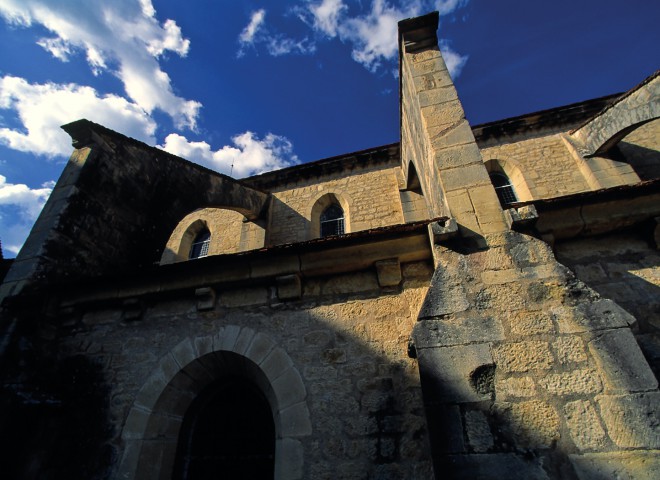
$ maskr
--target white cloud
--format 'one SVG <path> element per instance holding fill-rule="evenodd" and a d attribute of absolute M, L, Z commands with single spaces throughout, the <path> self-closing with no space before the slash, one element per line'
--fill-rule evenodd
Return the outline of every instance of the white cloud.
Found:
<path fill-rule="evenodd" d="M 444 60 L 450 75 L 454 79 L 458 78 L 469 57 L 468 55 L 461 55 L 451 49 L 446 41 L 440 41 L 440 49 Z"/>
<path fill-rule="evenodd" d="M 346 19 L 338 28 L 339 36 L 343 41 L 350 42 L 353 46 L 352 55 L 353 59 L 373 72 L 379 68 L 383 60 L 392 60 L 396 57 L 398 50 L 398 21 L 419 14 L 420 5 L 417 1 L 404 5 L 400 8 L 391 6 L 384 0 L 374 0 L 369 14 L 363 16 Z"/>
<path fill-rule="evenodd" d="M 16 255 L 25 241 L 33 223 L 47 200 L 54 186 L 54 182 L 48 182 L 42 185 L 41 188 L 33 189 L 24 184 L 15 184 L 7 183 L 6 178 L 0 174 L 0 226 L 2 246 L 4 251 L 10 254 Z M 18 216 L 12 215 L 2 215 L 6 209 L 13 209 L 18 211 Z"/>
<path fill-rule="evenodd" d="M 305 6 L 296 6 L 292 10 L 298 18 L 315 32 L 317 41 L 337 38 L 352 47 L 351 55 L 353 59 L 372 72 L 378 71 L 382 68 L 396 72 L 392 67 L 397 58 L 398 48 L 398 21 L 437 9 L 441 15 L 447 15 L 466 5 L 470 0 L 373 0 L 366 12 L 356 14 L 351 12 L 343 0 L 306 0 Z M 302 43 L 289 39 L 281 44 L 289 48 L 278 48 L 275 35 L 269 34 L 270 41 L 266 42 L 268 52 L 272 55 L 281 55 L 289 53 L 310 53 L 316 50 L 314 42 L 306 38 Z M 460 55 L 441 41 L 443 53 L 447 55 L 446 62 L 454 79 L 459 76 L 462 68 L 467 60 L 467 56 Z M 302 48 L 292 48 L 291 45 L 302 45 Z"/>
<path fill-rule="evenodd" d="M 15 111 L 23 126 L 22 130 L 6 128 L 0 128 L 0 142 L 15 150 L 49 156 L 68 156 L 73 150 L 69 136 L 59 128 L 63 124 L 80 119 L 85 118 L 151 144 L 155 143 L 154 135 L 156 126 L 154 121 L 143 109 L 121 97 L 113 95 L 100 96 L 93 88 L 74 84 L 62 85 L 49 83 L 45 84 L 31 84 L 19 77 L 5 76 L 0 79 L 0 109 L 10 109 Z"/>
<path fill-rule="evenodd" d="M 323 0 L 319 3 L 314 3 L 308 6 L 313 18 L 313 27 L 317 30 L 322 32 L 331 37 L 337 36 L 337 29 L 341 18 L 348 8 L 341 0 Z"/>
<path fill-rule="evenodd" d="M 248 24 L 244 29 L 240 35 L 239 39 L 241 43 L 252 43 L 257 32 L 265 20 L 265 16 L 266 12 L 263 8 L 252 13 L 250 20 Z"/>
<path fill-rule="evenodd" d="M 285 137 L 269 133 L 261 140 L 253 132 L 247 131 L 232 138 L 233 146 L 224 146 L 217 150 L 212 150 L 210 145 L 203 141 L 196 142 L 187 140 L 184 136 L 174 133 L 167 136 L 164 145 L 159 146 L 159 148 L 222 173 L 240 178 L 293 165 L 298 163 L 298 159 L 293 152 L 293 147 L 290 141 Z"/>
<path fill-rule="evenodd" d="M 316 45 L 305 38 L 299 41 L 296 41 L 290 38 L 279 36 L 272 36 L 267 39 L 266 44 L 269 54 L 273 56 L 279 56 L 292 53 L 307 54 L 313 53 L 316 49 Z"/>
<path fill-rule="evenodd" d="M 459 8 L 464 7 L 470 0 L 435 0 L 435 8 L 439 13 L 441 15 L 446 15 L 452 13 Z"/>
<path fill-rule="evenodd" d="M 259 44 L 263 44 L 268 52 L 272 56 L 280 56 L 293 53 L 302 54 L 309 54 L 315 51 L 315 44 L 308 39 L 296 40 L 288 37 L 282 34 L 272 33 L 269 29 L 265 27 L 265 18 L 266 12 L 263 8 L 252 13 L 248 25 L 244 28 L 239 37 L 239 50 L 237 54 L 239 58 L 245 55 L 245 51 L 247 47 L 253 47 Z"/>
<path fill-rule="evenodd" d="M 139 107 L 150 113 L 156 108 L 171 116 L 178 128 L 194 128 L 201 104 L 177 96 L 173 91 L 169 76 L 160 68 L 158 57 L 168 51 L 184 56 L 188 53 L 190 42 L 183 38 L 181 30 L 173 20 L 167 20 L 161 25 L 155 17 L 155 10 L 150 0 L 66 0 L 1 0 L 0 13 L 8 23 L 25 27 L 38 23 L 50 31 L 55 37 L 39 39 L 38 43 L 56 58 L 65 61 L 78 51 L 85 52 L 88 63 L 96 75 L 108 70 L 122 81 L 127 94 Z M 115 70 L 107 65 L 118 65 Z"/>

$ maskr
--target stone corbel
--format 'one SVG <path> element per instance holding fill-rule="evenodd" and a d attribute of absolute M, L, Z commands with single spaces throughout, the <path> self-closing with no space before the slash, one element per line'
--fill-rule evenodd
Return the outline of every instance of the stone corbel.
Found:
<path fill-rule="evenodd" d="M 123 301 L 122 306 L 122 320 L 127 322 L 136 321 L 141 319 L 144 313 L 145 308 L 141 300 L 136 298 L 130 298 Z"/>
<path fill-rule="evenodd" d="M 534 205 L 525 205 L 525 206 L 510 208 L 503 211 L 509 228 L 513 229 L 517 229 L 532 226 L 538 218 L 538 214 Z"/>
<path fill-rule="evenodd" d="M 295 300 L 301 298 L 302 294 L 302 284 L 300 276 L 297 274 L 291 274 L 287 275 L 279 276 L 275 278 L 277 289 L 277 295 L 280 300 Z"/>
<path fill-rule="evenodd" d="M 437 244 L 443 241 L 453 237 L 458 234 L 458 228 L 456 220 L 453 218 L 445 218 L 429 224 L 429 230 L 434 244 Z"/>
<path fill-rule="evenodd" d="M 203 311 L 210 310 L 214 309 L 216 302 L 216 293 L 214 289 L 209 287 L 202 287 L 195 290 L 195 296 L 197 299 L 197 305 L 196 307 L 198 311 Z"/>
<path fill-rule="evenodd" d="M 374 262 L 375 265 L 379 284 L 382 287 L 398 286 L 402 279 L 401 268 L 400 263 L 398 258 L 394 258 Z"/>

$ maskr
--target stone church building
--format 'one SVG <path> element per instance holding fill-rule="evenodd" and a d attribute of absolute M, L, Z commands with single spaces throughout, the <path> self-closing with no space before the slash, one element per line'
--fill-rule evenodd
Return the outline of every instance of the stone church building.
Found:
<path fill-rule="evenodd" d="M 438 14 L 400 21 L 400 142 L 235 180 L 83 119 L 64 126 L 75 148 L 37 223 L 1 285 L 0 362 L 0 470 L 6 479 L 437 479 L 660 479 L 660 396 L 657 379 L 660 363 L 660 80 L 657 73 L 627 92 L 477 126 L 469 125 L 437 44 Z"/>

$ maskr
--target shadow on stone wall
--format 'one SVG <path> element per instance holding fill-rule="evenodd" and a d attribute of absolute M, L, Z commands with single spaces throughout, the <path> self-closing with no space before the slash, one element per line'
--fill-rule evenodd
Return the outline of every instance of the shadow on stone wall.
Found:
<path fill-rule="evenodd" d="M 24 322 L 15 330 L 9 333 L 13 340 L 6 347 L 2 361 L 2 388 L 0 392 L 0 427 L 2 442 L 0 449 L 0 466 L 3 478 L 56 480 L 63 479 L 107 479 L 112 465 L 117 459 L 113 450 L 107 443 L 114 433 L 108 417 L 108 378 L 99 359 L 83 355 L 65 356 L 49 353 L 47 342 L 41 341 L 35 333 L 34 322 Z"/>
<path fill-rule="evenodd" d="M 132 454 L 136 465 L 155 465 L 162 457 L 157 442 L 176 446 L 180 424 L 188 406 L 202 389 L 220 378 L 227 351 L 244 356 L 265 372 L 269 372 L 268 357 L 281 349 L 291 361 L 284 370 L 302 381 L 304 403 L 309 413 L 309 429 L 286 425 L 297 432 L 286 437 L 300 445 L 301 464 L 292 461 L 288 478 L 340 479 L 430 479 L 433 456 L 436 478 L 577 478 L 571 456 L 582 451 L 615 451 L 597 416 L 584 436 L 590 446 L 575 447 L 575 433 L 563 418 L 568 402 L 582 420 L 595 412 L 591 397 L 603 388 L 601 377 L 571 377 L 589 373 L 585 363 L 554 366 L 549 346 L 558 347 L 550 329 L 531 340 L 508 341 L 512 351 L 506 352 L 502 344 L 516 324 L 530 329 L 560 321 L 544 315 L 548 301 L 568 309 L 598 299 L 583 286 L 551 278 L 530 281 L 523 285 L 494 284 L 480 290 L 466 287 L 476 280 L 461 273 L 459 280 L 443 276 L 453 262 L 487 262 L 503 253 L 495 248 L 468 258 L 446 254 L 448 264 L 440 264 L 433 280 L 444 292 L 435 304 L 466 313 L 462 318 L 420 308 L 429 283 L 430 269 L 419 264 L 405 265 L 403 286 L 381 288 L 373 271 L 304 281 L 302 301 L 281 302 L 269 286 L 220 291 L 215 305 L 201 309 L 191 289 L 141 298 L 143 315 L 125 317 L 121 303 L 88 304 L 73 318 L 60 316 L 56 335 L 52 325 L 26 324 L 16 333 L 5 358 L 11 359 L 3 394 L 3 432 L 14 441 L 2 450 L 17 478 L 119 478 L 119 464 Z M 414 327 L 433 332 L 433 321 L 450 343 L 452 333 L 465 336 L 441 354 L 429 357 L 423 344 L 408 345 Z M 566 399 L 554 380 L 586 382 L 586 391 Z M 518 302 L 504 319 L 493 313 L 496 301 Z M 409 351 L 429 360 L 421 370 L 421 388 L 417 362 L 408 358 Z M 258 357 L 251 352 L 263 335 L 271 340 Z M 515 372 L 518 357 L 534 364 L 531 370 Z M 601 473 L 587 462 L 580 467 L 581 477 Z M 136 404 L 143 394 L 152 397 L 157 408 Z M 145 417 L 143 426 L 129 413 L 137 407 Z M 423 315 L 444 317 L 439 320 L 416 320 L 421 309 Z M 280 413 L 298 404 L 283 403 L 277 406 Z M 48 325 L 49 340 L 37 340 Z M 273 372 L 272 385 L 285 377 Z M 432 456 L 428 444 L 429 429 L 432 434 Z M 527 316 L 516 314 L 525 307 Z"/>

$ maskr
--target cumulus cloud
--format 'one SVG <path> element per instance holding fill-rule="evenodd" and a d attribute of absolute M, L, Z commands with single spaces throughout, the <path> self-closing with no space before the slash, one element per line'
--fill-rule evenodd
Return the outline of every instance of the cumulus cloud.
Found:
<path fill-rule="evenodd" d="M 0 229 L 3 250 L 11 256 L 16 256 L 28 235 L 32 225 L 48 198 L 54 186 L 54 182 L 46 182 L 39 188 L 33 189 L 24 184 L 16 184 L 8 183 L 5 176 L 0 175 Z M 18 215 L 5 215 L 9 209 L 17 210 Z"/>
<path fill-rule="evenodd" d="M 5 76 L 0 79 L 0 109 L 9 109 L 14 110 L 22 123 L 23 129 L 0 128 L 0 142 L 15 150 L 49 156 L 68 156 L 72 150 L 70 137 L 58 127 L 63 124 L 83 117 L 123 133 L 151 144 L 155 143 L 154 135 L 156 127 L 154 120 L 139 106 L 115 95 L 100 95 L 91 87 L 70 84 L 62 85 L 50 83 L 42 84 L 31 84 L 21 77 Z"/>
<path fill-rule="evenodd" d="M 319 3 L 311 3 L 308 8 L 313 18 L 313 27 L 317 30 L 331 37 L 337 36 L 337 31 L 340 20 L 347 10 L 347 7 L 342 0 L 323 0 Z"/>
<path fill-rule="evenodd" d="M 0 4 L 0 14 L 10 24 L 27 27 L 37 24 L 46 28 L 54 36 L 40 39 L 37 43 L 59 60 L 66 61 L 73 55 L 83 51 L 93 72 L 97 75 L 107 71 L 122 80 L 126 92 L 133 102 L 149 114 L 156 108 L 171 116 L 178 128 L 194 129 L 201 104 L 195 101 L 182 98 L 174 93 L 169 76 L 160 68 L 159 57 L 168 51 L 186 57 L 191 43 L 182 36 L 181 28 L 172 20 L 166 20 L 162 25 L 155 17 L 156 12 L 150 0 L 66 0 L 3 0 Z"/>
<path fill-rule="evenodd" d="M 383 60 L 387 61 L 396 58 L 398 50 L 398 20 L 418 15 L 420 10 L 420 4 L 415 1 L 400 8 L 391 6 L 384 0 L 374 0 L 370 12 L 366 15 L 346 19 L 339 27 L 338 31 L 341 39 L 353 44 L 352 56 L 354 60 L 363 65 L 372 72 L 377 70 Z"/>
<path fill-rule="evenodd" d="M 448 15 L 465 6 L 470 0 L 372 0 L 368 9 L 362 10 L 362 4 L 351 10 L 343 0 L 308 0 L 292 9 L 293 13 L 314 32 L 315 39 L 306 38 L 300 41 L 269 32 L 263 25 L 265 13 L 262 9 L 253 14 L 249 23 L 239 38 L 241 45 L 239 56 L 245 53 L 244 46 L 248 44 L 254 47 L 263 42 L 268 53 L 275 56 L 291 53 L 313 53 L 316 49 L 316 41 L 338 39 L 351 47 L 351 57 L 370 71 L 375 72 L 383 68 L 392 70 L 392 64 L 396 61 L 398 50 L 398 22 L 403 19 L 413 17 L 435 9 L 442 15 Z M 443 45 L 443 55 L 454 79 L 460 75 L 461 70 L 468 58 Z"/>
<path fill-rule="evenodd" d="M 269 133 L 260 140 L 253 132 L 247 131 L 232 138 L 233 146 L 224 146 L 217 150 L 213 150 L 207 142 L 201 141 L 196 142 L 187 140 L 184 136 L 174 133 L 167 136 L 164 145 L 160 145 L 159 148 L 222 173 L 239 178 L 282 168 L 298 163 L 298 159 L 293 152 L 293 147 L 290 141 L 285 137 Z"/>

